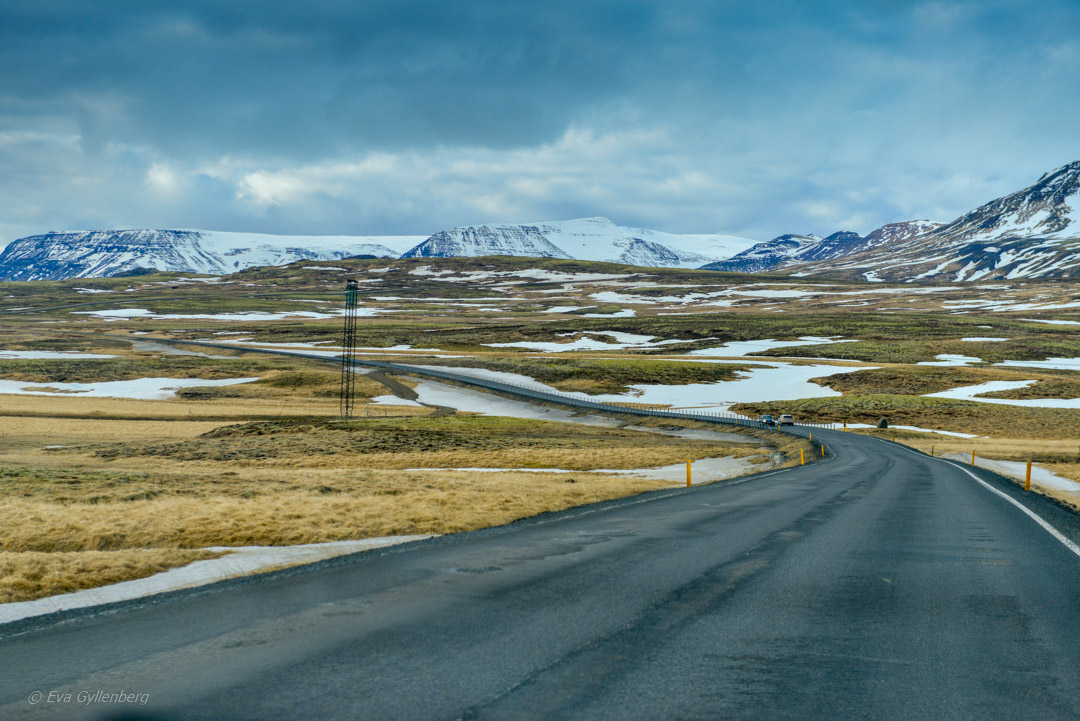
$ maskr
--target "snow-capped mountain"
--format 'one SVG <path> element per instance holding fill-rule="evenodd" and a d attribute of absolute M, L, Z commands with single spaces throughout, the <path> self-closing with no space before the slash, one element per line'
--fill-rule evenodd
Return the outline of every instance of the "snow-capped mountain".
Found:
<path fill-rule="evenodd" d="M 800 262 L 806 260 L 815 260 L 828 259 L 845 256 L 863 249 L 865 245 L 865 239 L 857 233 L 852 231 L 839 231 L 824 238 L 819 242 L 796 253 L 789 261 L 794 262 Z"/>
<path fill-rule="evenodd" d="M 759 272 L 782 269 L 799 264 L 841 258 L 882 246 L 898 242 L 941 226 L 942 224 L 924 220 L 915 220 L 890 224 L 880 227 L 864 237 L 853 231 L 839 231 L 823 238 L 815 235 L 799 235 L 787 234 L 756 245 L 726 260 L 704 265 L 701 269 L 737 272 Z"/>
<path fill-rule="evenodd" d="M 1000 278 L 1080 277 L 1080 160 L 1043 175 L 1034 185 L 986 204 L 945 225 L 912 236 L 896 238 L 858 254 L 831 261 L 810 263 L 797 269 L 800 274 L 839 273 L 871 279 L 906 281 L 928 279 L 967 281 Z"/>
<path fill-rule="evenodd" d="M 866 244 L 864 250 L 868 250 L 881 246 L 898 243 L 943 227 L 943 223 L 926 220 L 914 220 L 887 224 L 868 234 L 865 238 Z"/>
<path fill-rule="evenodd" d="M 622 227 L 605 218 L 582 219 L 528 224 L 480 225 L 460 227 L 437 233 L 407 252 L 401 257 L 436 257 L 501 255 L 562 258 L 620 263 L 651 267 L 672 267 L 695 268 L 705 263 L 728 257 L 754 244 L 754 240 L 728 235 L 680 235 L 639 228 Z"/>
<path fill-rule="evenodd" d="M 817 246 L 824 239 L 815 235 L 807 235 L 785 234 L 764 242 L 756 244 L 727 259 L 703 265 L 700 269 L 749 273 L 765 271 L 785 264 L 795 257 Z"/>
<path fill-rule="evenodd" d="M 212 274 L 224 274 L 255 266 L 283 265 L 302 259 L 330 260 L 359 255 L 395 257 L 404 249 L 417 243 L 423 236 L 286 236 L 194 230 L 133 230 L 55 232 L 13 240 L 0 254 L 0 280 L 48 280 L 112 276 L 141 269 Z"/>

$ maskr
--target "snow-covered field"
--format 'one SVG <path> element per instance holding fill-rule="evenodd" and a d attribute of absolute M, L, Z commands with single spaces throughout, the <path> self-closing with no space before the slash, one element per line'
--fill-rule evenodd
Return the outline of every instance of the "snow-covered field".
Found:
<path fill-rule="evenodd" d="M 109 381 L 86 383 L 33 383 L 11 380 L 0 380 L 0 394 L 95 397 L 105 397 L 148 400 L 161 400 L 173 397 L 178 389 L 192 387 L 212 387 L 232 385 L 256 381 L 258 377 L 213 380 L 185 378 L 147 378 L 119 381 Z"/>
<path fill-rule="evenodd" d="M 115 358 L 115 355 L 86 353 L 80 352 L 56 351 L 22 351 L 0 350 L 0 359 L 106 359 Z"/>
<path fill-rule="evenodd" d="M 626 394 L 590 394 L 559 391 L 528 376 L 486 369 L 430 367 L 480 378 L 488 379 L 585 400 L 622 403 L 629 402 L 670 406 L 674 408 L 726 410 L 733 405 L 746 402 L 796 400 L 804 398 L 833 397 L 842 395 L 833 389 L 813 383 L 809 379 L 863 370 L 870 367 L 835 366 L 824 364 L 796 365 L 763 363 L 758 367 L 738 372 L 742 377 L 729 381 L 680 385 L 642 384 L 632 385 Z M 416 388 L 422 402 L 485 413 L 489 411 L 477 406 L 473 398 L 455 399 L 456 387 L 440 384 L 441 388 L 432 393 L 427 381 L 422 381 Z M 488 394 L 480 394 L 487 398 L 497 398 Z M 459 407 L 463 399 L 468 407 Z"/>
<path fill-rule="evenodd" d="M 1039 361 L 1029 360 L 1007 360 L 995 365 L 1013 367 L 1040 368 L 1054 370 L 1080 370 L 1080 358 L 1069 358 L 1057 357 Z"/>
<path fill-rule="evenodd" d="M 992 381 L 974 385 L 964 386 L 930 394 L 925 397 L 947 398 L 1005 405 L 1050 408 L 1080 408 L 1080 398 L 1069 399 L 1057 398 L 1022 399 L 1008 399 L 979 397 L 983 394 L 1025 388 L 1037 382 L 1036 380 L 1027 380 L 1023 381 Z"/>
<path fill-rule="evenodd" d="M 822 337 L 804 336 L 797 340 L 777 340 L 769 339 L 729 342 L 717 347 L 691 351 L 688 355 L 694 355 L 718 357 L 739 357 L 778 348 L 849 342 L 854 342 L 854 340 L 846 340 L 839 337 Z"/>
<path fill-rule="evenodd" d="M 943 366 L 948 367 L 965 366 L 983 362 L 981 358 L 976 357 L 952 354 L 936 354 L 937 361 L 924 361 L 917 363 L 917 365 L 928 366 Z"/>
<path fill-rule="evenodd" d="M 208 314 L 189 314 L 167 313 L 160 314 L 141 308 L 120 308 L 94 311 L 72 311 L 76 314 L 96 316 L 105 320 L 124 320 L 141 318 L 154 319 L 190 319 L 228 321 L 269 321 L 297 318 L 326 319 L 343 315 L 344 311 L 319 312 L 313 311 L 292 311 L 271 313 L 255 312 L 243 312 Z M 359 308 L 358 316 L 373 316 L 392 311 L 369 308 Z"/>
<path fill-rule="evenodd" d="M 593 351 L 614 350 L 629 348 L 651 348 L 667 345 L 685 343 L 690 341 L 678 339 L 659 340 L 654 336 L 615 331 L 587 331 L 579 334 L 575 333 L 559 334 L 568 337 L 579 335 L 579 337 L 567 342 L 553 342 L 525 341 L 483 344 L 489 347 L 500 347 L 521 348 L 545 352 Z M 591 336 L 610 336 L 616 340 L 613 344 Z"/>

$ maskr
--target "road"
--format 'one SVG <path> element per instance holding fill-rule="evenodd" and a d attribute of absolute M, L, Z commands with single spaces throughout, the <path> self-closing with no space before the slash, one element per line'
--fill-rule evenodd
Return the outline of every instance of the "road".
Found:
<path fill-rule="evenodd" d="M 1012 503 L 984 486 L 963 467 L 876 439 L 839 432 L 814 431 L 836 454 L 822 462 L 698 488 L 668 490 L 530 519 L 503 527 L 416 543 L 126 604 L 106 612 L 82 612 L 0 627 L 0 718 L 311 719 L 464 719 L 871 718 L 877 719 L 1078 718 L 1080 708 L 1080 556 Z M 1069 539 L 1080 536 L 1076 517 L 1051 502 L 977 470 L 974 474 L 1022 503 Z M 147 704 L 47 702 L 48 692 L 148 694 Z M 27 700 L 35 690 L 47 695 L 36 705 Z"/>

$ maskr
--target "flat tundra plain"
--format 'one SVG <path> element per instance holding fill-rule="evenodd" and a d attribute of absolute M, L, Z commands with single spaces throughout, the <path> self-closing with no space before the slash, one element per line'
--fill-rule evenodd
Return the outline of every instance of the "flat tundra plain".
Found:
<path fill-rule="evenodd" d="M 516 258 L 306 262 L 213 278 L 160 274 L 102 279 L 0 284 L 0 526 L 0 602 L 24 601 L 141 577 L 226 553 L 217 547 L 280 546 L 464 531 L 680 484 L 680 473 L 656 471 L 690 462 L 716 471 L 698 478 L 703 483 L 797 463 L 808 442 L 772 433 L 669 423 L 625 424 L 624 419 L 572 414 L 414 377 L 358 375 L 356 418 L 340 419 L 338 397 L 342 293 L 346 278 L 361 285 L 360 357 L 438 367 L 609 401 L 750 415 L 792 413 L 801 421 L 835 423 L 939 453 L 972 454 L 989 462 L 1034 462 L 1043 471 L 1035 489 L 1073 506 L 1080 500 L 1080 293 L 1064 281 L 924 285 L 838 282 Z M 258 350 L 292 350 L 308 358 L 265 354 Z M 882 417 L 891 428 L 873 429 Z"/>

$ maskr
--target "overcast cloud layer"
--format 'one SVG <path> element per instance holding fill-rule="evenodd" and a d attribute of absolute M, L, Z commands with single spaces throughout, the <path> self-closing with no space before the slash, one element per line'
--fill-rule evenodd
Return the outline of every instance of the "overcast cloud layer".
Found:
<path fill-rule="evenodd" d="M 884 223 L 918 217 L 946 221 L 990 199 L 1030 184 L 1043 173 L 1080 157 L 1080 4 L 1074 0 L 939 2 L 664 2 L 549 0 L 544 3 L 408 1 L 221 2 L 156 3 L 97 0 L 93 3 L 5 0 L 0 12 L 0 243 L 47 230 L 159 227 L 315 234 L 429 234 L 455 225 L 608 216 L 616 222 L 674 232 L 722 232 L 764 239 L 786 232 L 868 231 Z"/>

